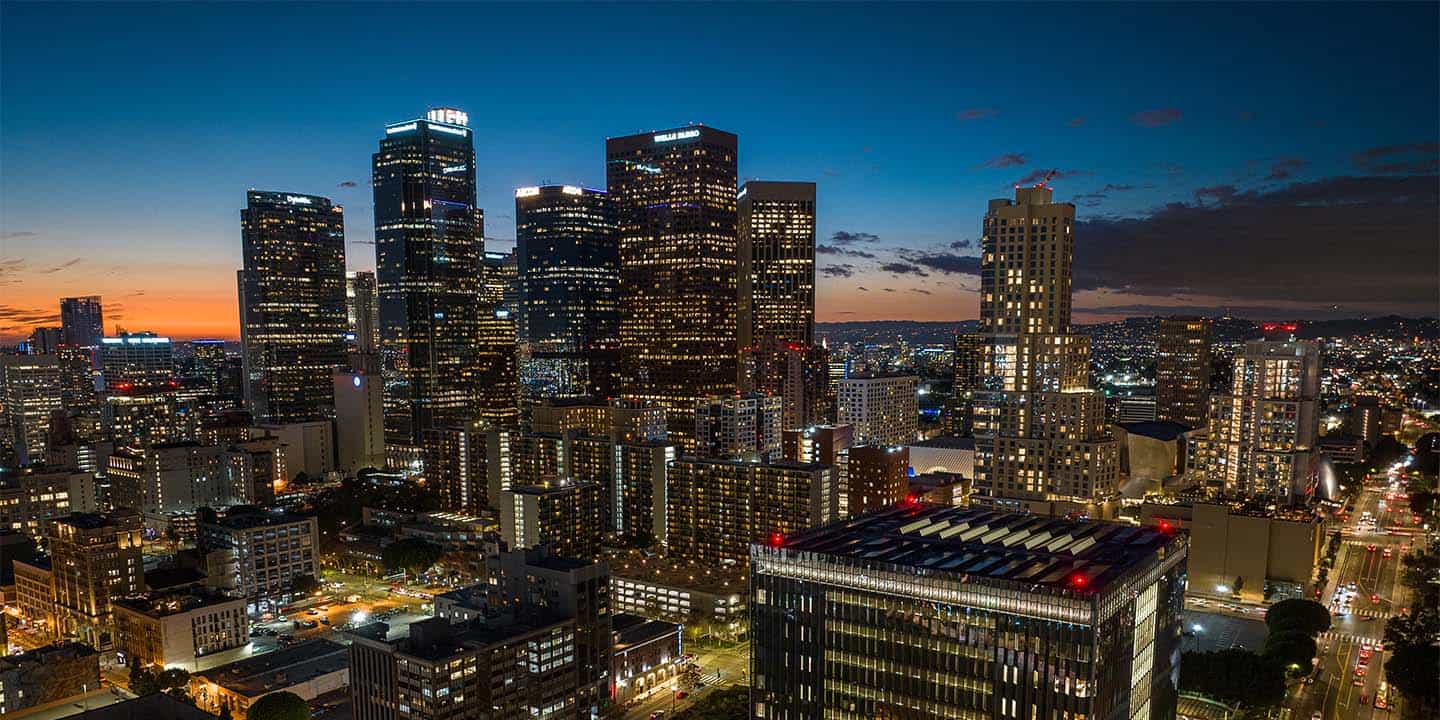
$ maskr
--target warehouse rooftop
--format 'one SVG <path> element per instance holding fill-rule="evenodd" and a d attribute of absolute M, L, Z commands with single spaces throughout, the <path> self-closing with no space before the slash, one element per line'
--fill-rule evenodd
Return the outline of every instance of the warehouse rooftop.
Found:
<path fill-rule="evenodd" d="M 966 577 L 967 581 L 996 580 L 1038 585 L 1084 593 L 1101 592 L 1110 584 L 1163 557 L 1177 539 L 1174 531 L 1161 528 L 1145 528 L 1098 521 L 1075 520 L 987 510 L 903 502 L 897 506 L 771 540 L 770 547 L 792 552 L 810 552 L 881 564 L 902 565 Z"/>

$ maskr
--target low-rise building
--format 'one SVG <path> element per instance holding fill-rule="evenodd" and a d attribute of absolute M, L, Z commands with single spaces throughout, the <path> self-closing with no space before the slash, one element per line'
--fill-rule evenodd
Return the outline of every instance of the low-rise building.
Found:
<path fill-rule="evenodd" d="M 1238 598 L 1250 602 L 1306 596 L 1323 552 L 1324 524 L 1312 511 L 1245 503 L 1227 504 L 1196 503 L 1192 505 L 1147 503 L 1142 506 L 1142 523 L 1154 526 L 1163 522 L 1190 532 L 1188 594 Z"/>
<path fill-rule="evenodd" d="M 613 635 L 613 651 L 611 668 L 612 686 L 612 703 L 622 705 L 641 698 L 675 678 L 683 661 L 681 625 L 620 612 L 612 617 Z"/>
<path fill-rule="evenodd" d="M 118 651 L 123 652 L 130 666 L 172 667 L 192 664 L 196 658 L 245 645 L 249 640 L 249 622 L 244 599 L 228 596 L 207 588 L 192 586 L 174 590 L 156 591 L 113 601 Z"/>
<path fill-rule="evenodd" d="M 202 522 L 199 529 L 200 545 L 207 553 L 207 572 L 214 580 L 213 584 L 247 599 L 247 610 L 260 611 L 277 607 L 290 595 L 292 581 L 301 576 L 317 576 L 318 528 L 315 518 L 263 511 L 229 513 L 213 522 Z"/>
<path fill-rule="evenodd" d="M 42 639 L 50 640 L 58 637 L 58 628 L 55 604 L 55 592 L 50 558 L 41 556 L 28 561 L 16 559 L 13 563 L 13 568 L 16 592 L 16 603 L 22 628 Z"/>
<path fill-rule="evenodd" d="M 0 657 L 0 716 L 16 713 L 24 709 L 56 703 L 100 688 L 99 656 L 93 648 L 82 643 L 66 642 L 38 648 L 19 655 Z"/>
<path fill-rule="evenodd" d="M 340 643 L 322 639 L 307 641 L 217 667 L 191 676 L 190 693 L 198 707 L 216 716 L 227 706 L 234 720 L 245 720 L 249 709 L 260 697 L 277 692 L 290 692 L 307 701 L 350 687 L 350 665 L 349 650 Z"/>
<path fill-rule="evenodd" d="M 740 567 L 702 566 L 680 562 L 664 557 L 644 557 L 635 553 L 612 556 L 611 603 L 615 611 L 696 627 L 696 634 L 710 634 L 723 637 L 737 637 L 744 634 L 747 606 L 745 601 L 746 575 Z"/>

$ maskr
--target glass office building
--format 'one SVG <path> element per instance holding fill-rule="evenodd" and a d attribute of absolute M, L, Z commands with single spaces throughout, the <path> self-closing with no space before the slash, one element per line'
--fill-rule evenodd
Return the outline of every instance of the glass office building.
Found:
<path fill-rule="evenodd" d="M 1188 537 L 1159 529 L 943 506 L 906 504 L 751 546 L 752 717 L 773 720 L 911 718 L 1089 720 L 1170 718 L 1174 714 Z"/>

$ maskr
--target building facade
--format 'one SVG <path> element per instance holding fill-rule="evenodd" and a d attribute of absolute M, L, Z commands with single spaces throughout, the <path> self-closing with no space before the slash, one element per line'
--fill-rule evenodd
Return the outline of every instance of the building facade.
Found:
<path fill-rule="evenodd" d="M 615 396 L 614 374 L 619 357 L 619 243 L 616 213 L 607 192 L 571 185 L 518 188 L 515 193 L 517 270 L 519 285 L 519 330 L 523 351 L 522 377 L 526 398 L 543 399 L 586 397 L 604 399 Z"/>
<path fill-rule="evenodd" d="M 830 467 L 817 464 L 786 461 L 764 464 L 743 461 L 681 457 L 669 469 L 665 542 L 671 558 L 710 567 L 724 563 L 743 563 L 748 557 L 748 543 L 761 542 L 776 535 L 785 535 L 833 519 L 838 505 L 838 490 Z"/>
<path fill-rule="evenodd" d="M 1053 191 L 1042 184 L 1016 188 L 1014 199 L 990 200 L 981 243 L 981 329 L 986 339 L 984 375 L 975 396 L 976 494 L 995 499 L 1076 499 L 1084 501 L 1113 496 L 1118 483 L 1118 445 L 1106 432 L 1104 394 L 1088 387 L 1090 338 L 1072 332 L 1071 307 L 1075 205 L 1053 202 Z"/>
<path fill-rule="evenodd" d="M 249 642 L 249 622 L 243 599 L 229 597 L 208 589 L 189 587 L 175 590 L 148 593 L 115 601 L 114 606 L 117 650 L 123 652 L 129 667 L 153 667 L 192 666 L 199 657 L 243 646 Z"/>
<path fill-rule="evenodd" d="M 620 246 L 620 331 L 624 396 L 656 403 L 666 409 L 671 439 L 689 450 L 693 445 L 695 403 L 702 398 L 733 393 L 737 376 L 737 218 L 736 201 L 738 137 L 703 125 L 607 139 L 607 186 L 618 213 Z"/>
<path fill-rule="evenodd" d="M 387 435 L 396 441 L 418 445 L 423 429 L 464 423 L 474 418 L 480 371 L 476 341 L 480 334 L 483 233 L 483 213 L 476 207 L 475 156 L 467 115 L 453 109 L 433 109 L 425 117 L 388 125 L 372 164 L 377 277 L 386 399 Z"/>
<path fill-rule="evenodd" d="M 849 377 L 839 382 L 837 423 L 853 425 L 856 444 L 907 444 L 916 439 L 919 426 L 919 413 L 917 395 L 919 380 L 917 376 Z"/>
<path fill-rule="evenodd" d="M 814 344 L 816 215 L 816 185 L 808 182 L 748 181 L 740 189 L 738 195 L 738 343 L 741 348 L 753 347 L 762 338 L 768 337 L 809 346 Z"/>
<path fill-rule="evenodd" d="M 346 297 L 344 217 L 342 208 L 324 197 L 291 193 L 253 190 L 247 193 L 247 207 L 241 213 L 244 268 L 238 272 L 242 356 L 246 404 L 258 421 L 284 423 L 333 416 L 334 393 L 331 376 L 335 369 L 347 364 L 345 338 L 349 328 Z"/>
<path fill-rule="evenodd" d="M 1186 538 L 1153 529 L 936 506 L 883 510 L 753 547 L 751 586 L 751 718 L 1124 718 L 1158 720 L 1175 716 Z"/>
<path fill-rule="evenodd" d="M 46 455 L 52 415 L 62 407 L 62 391 L 60 367 L 55 356 L 37 355 L 2 355 L 0 359 L 0 397 L 3 401 L 3 416 L 9 432 L 5 442 L 13 452 L 16 464 L 21 466 L 43 462 Z"/>
<path fill-rule="evenodd" d="M 114 643 L 113 600 L 138 593 L 143 589 L 142 524 L 140 516 L 132 511 L 116 511 L 107 516 L 77 512 L 51 521 L 47 530 L 47 547 L 50 551 L 57 634 L 61 636 L 72 635 L 96 649 L 110 649 Z"/>
<path fill-rule="evenodd" d="M 60 343 L 83 347 L 94 348 L 100 345 L 101 340 L 104 336 L 103 305 L 100 295 L 62 298 L 60 304 L 61 328 Z"/>
<path fill-rule="evenodd" d="M 1155 421 L 1175 422 L 1197 429 L 1205 425 L 1209 400 L 1211 376 L 1211 320 L 1195 317 L 1161 318 L 1157 334 L 1156 360 Z"/>
<path fill-rule="evenodd" d="M 298 577 L 317 577 L 319 543 L 317 521 L 312 517 L 300 517 L 265 511 L 228 514 L 213 521 L 202 521 L 199 525 L 199 545 L 206 554 L 207 570 L 215 585 L 245 599 L 248 611 L 262 611 L 276 608 L 292 594 L 291 586 Z"/>

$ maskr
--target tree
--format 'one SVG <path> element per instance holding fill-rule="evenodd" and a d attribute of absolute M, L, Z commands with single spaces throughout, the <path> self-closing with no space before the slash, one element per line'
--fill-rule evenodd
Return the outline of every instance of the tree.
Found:
<path fill-rule="evenodd" d="M 153 673 L 143 667 L 133 666 L 129 669 L 129 691 L 138 696 L 146 696 L 158 693 L 161 689 Z"/>
<path fill-rule="evenodd" d="M 444 553 L 444 549 L 440 546 L 418 538 L 406 538 L 387 545 L 382 552 L 383 563 L 390 572 L 403 570 L 412 575 L 421 574 L 434 565 Z"/>
<path fill-rule="evenodd" d="M 673 720 L 736 720 L 749 717 L 749 686 L 735 685 L 712 691 L 699 699 L 690 707 L 676 713 Z"/>
<path fill-rule="evenodd" d="M 293 577 L 290 584 L 290 591 L 297 594 L 304 595 L 312 593 L 320 587 L 319 583 L 314 575 L 306 574 Z"/>
<path fill-rule="evenodd" d="M 1266 614 L 1265 621 L 1267 626 L 1272 634 L 1286 630 L 1295 630 L 1312 637 L 1329 629 L 1331 625 L 1331 619 L 1328 610 L 1322 605 L 1309 599 L 1287 599 L 1271 606 Z"/>
<path fill-rule="evenodd" d="M 1279 632 L 1272 632 L 1266 640 L 1264 651 L 1265 656 L 1274 660 L 1287 669 L 1297 669 L 1302 672 L 1311 669 L 1313 660 L 1319 650 L 1314 639 L 1310 634 L 1294 630 L 1284 630 Z"/>
<path fill-rule="evenodd" d="M 1425 645 L 1433 638 L 1440 634 L 1440 612 L 1434 606 L 1416 606 L 1409 615 L 1398 615 L 1391 618 L 1386 623 L 1384 637 L 1386 642 L 1396 647 L 1404 645 Z"/>
<path fill-rule="evenodd" d="M 1425 717 L 1423 709 L 1427 707 L 1433 709 L 1440 705 L 1440 647 L 1428 644 L 1400 645 L 1385 664 L 1386 677 L 1408 700 L 1421 706 L 1422 712 L 1418 717 Z"/>
<path fill-rule="evenodd" d="M 1181 663 L 1180 686 L 1182 690 L 1200 693 L 1230 704 L 1240 703 L 1254 707 L 1271 707 L 1282 701 L 1285 695 L 1285 676 L 1283 667 L 1272 659 L 1241 649 L 1234 648 L 1210 653 L 1184 653 Z"/>
<path fill-rule="evenodd" d="M 307 702 L 293 693 L 281 691 L 262 696 L 250 708 L 247 714 L 248 720 L 310 720 L 310 710 Z"/>
<path fill-rule="evenodd" d="M 1440 593 L 1440 586 L 1435 583 L 1436 578 L 1440 578 L 1440 553 L 1432 552 L 1417 548 L 1403 557 L 1400 579 L 1401 583 L 1413 591 L 1419 597 L 1427 600 Z"/>

